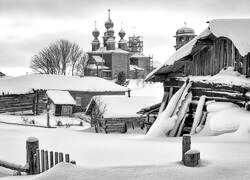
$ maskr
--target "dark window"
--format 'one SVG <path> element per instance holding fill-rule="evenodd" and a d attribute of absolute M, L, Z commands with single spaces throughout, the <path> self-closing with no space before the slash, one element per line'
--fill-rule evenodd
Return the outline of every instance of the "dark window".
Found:
<path fill-rule="evenodd" d="M 134 65 L 138 66 L 138 59 L 130 59 L 130 65 Z"/>

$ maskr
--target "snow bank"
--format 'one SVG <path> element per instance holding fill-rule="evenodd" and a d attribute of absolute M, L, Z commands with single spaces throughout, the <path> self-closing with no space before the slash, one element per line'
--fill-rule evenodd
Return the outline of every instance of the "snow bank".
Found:
<path fill-rule="evenodd" d="M 203 136 L 219 135 L 221 134 L 228 133 L 235 137 L 240 138 L 248 138 L 249 134 L 248 135 L 248 131 L 250 131 L 250 112 L 249 112 L 242 108 L 239 108 L 238 106 L 231 103 L 223 102 L 215 102 L 207 105 L 208 114 L 207 118 L 206 123 L 203 129 L 198 135 Z"/>
<path fill-rule="evenodd" d="M 0 79 L 0 93 L 11 94 L 23 94 L 33 92 L 33 89 L 38 90 L 40 89 L 45 90 L 50 90 L 83 91 L 99 92 L 114 91 L 123 91 L 124 93 L 128 89 L 124 87 L 111 82 L 102 78 L 86 76 L 84 77 L 72 76 L 56 75 L 34 74 L 27 75 L 16 77 L 8 78 L 4 78 Z"/>
<path fill-rule="evenodd" d="M 235 108 L 239 107 L 239 106 L 233 103 L 229 102 L 217 102 L 215 103 L 211 103 L 207 105 L 207 111 L 210 112 L 216 112 L 221 111 L 226 109 Z"/>
<path fill-rule="evenodd" d="M 130 80 L 129 86 L 128 86 L 131 90 L 131 96 L 153 96 L 160 102 L 161 102 L 164 94 L 164 90 L 163 83 L 158 82 L 156 83 L 144 83 L 143 85 L 143 81 L 136 81 L 138 80 L 132 81 Z"/>

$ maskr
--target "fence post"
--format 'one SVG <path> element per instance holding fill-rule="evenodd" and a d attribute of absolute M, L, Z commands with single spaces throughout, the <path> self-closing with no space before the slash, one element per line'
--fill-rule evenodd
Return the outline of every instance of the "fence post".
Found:
<path fill-rule="evenodd" d="M 58 164 L 58 152 L 55 152 L 55 165 Z"/>
<path fill-rule="evenodd" d="M 70 162 L 70 158 L 69 154 L 65 154 L 65 162 L 69 162 L 68 163 Z"/>
<path fill-rule="evenodd" d="M 33 137 L 29 137 L 26 141 L 26 161 L 29 166 L 29 169 L 28 174 L 35 174 L 36 172 L 36 167 L 35 169 L 36 165 L 34 156 L 36 153 L 36 151 L 39 147 L 39 140 L 37 138 Z"/>
<path fill-rule="evenodd" d="M 63 158 L 63 153 L 61 151 L 59 154 L 59 163 L 64 161 Z"/>
<path fill-rule="evenodd" d="M 40 172 L 40 152 L 38 148 L 36 151 L 36 173 L 39 174 Z"/>
<path fill-rule="evenodd" d="M 45 170 L 48 170 L 49 168 L 48 154 L 48 151 L 46 149 L 45 154 Z"/>
<path fill-rule="evenodd" d="M 54 165 L 53 155 L 53 151 L 50 151 L 50 167 L 51 169 Z"/>
<path fill-rule="evenodd" d="M 185 134 L 183 135 L 182 144 L 182 162 L 184 163 L 185 158 L 185 154 L 189 149 L 190 151 L 191 145 L 191 136 L 189 134 Z"/>

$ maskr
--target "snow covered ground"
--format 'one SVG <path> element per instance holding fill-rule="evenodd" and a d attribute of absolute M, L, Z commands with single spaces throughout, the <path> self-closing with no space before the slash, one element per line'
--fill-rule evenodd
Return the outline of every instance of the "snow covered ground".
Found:
<path fill-rule="evenodd" d="M 144 80 L 142 79 L 130 79 L 127 88 L 129 88 L 131 91 L 131 96 L 153 96 L 160 102 L 161 102 L 163 97 L 164 91 L 163 83 L 158 82 L 156 83 L 144 82 Z"/>
<path fill-rule="evenodd" d="M 250 158 L 249 154 L 250 148 L 250 138 L 245 138 L 240 140 L 229 137 L 214 136 L 206 137 L 192 137 L 192 148 L 200 150 L 201 154 L 201 162 L 199 167 L 193 168 L 184 167 L 180 162 L 181 156 L 181 138 L 157 138 L 145 139 L 144 135 L 132 134 L 103 134 L 87 133 L 82 130 L 78 131 L 71 129 L 60 128 L 54 129 L 39 128 L 11 125 L 0 124 L 0 142 L 1 144 L 0 159 L 20 164 L 25 164 L 25 142 L 28 137 L 32 136 L 38 138 L 40 142 L 40 148 L 45 149 L 64 152 L 70 154 L 72 159 L 76 160 L 77 166 L 62 164 L 44 173 L 31 178 L 38 179 L 164 179 L 168 178 L 173 179 L 198 179 L 228 179 L 250 179 Z M 29 177 L 10 177 L 9 179 L 25 179 Z M 7 172 L 0 171 L 2 176 Z"/>
<path fill-rule="evenodd" d="M 18 114 L 11 114 L 5 113 L 7 114 L 0 114 L 0 122 L 23 124 L 38 126 L 47 126 L 47 114 L 45 113 L 36 116 L 32 115 Z M 80 125 L 80 121 L 83 125 L 83 127 L 84 129 L 89 128 L 89 124 L 85 121 L 84 121 L 77 117 L 55 116 L 51 114 L 50 115 L 50 126 L 57 126 L 59 122 L 60 123 L 63 125 Z M 83 117 L 87 120 L 87 116 Z"/>

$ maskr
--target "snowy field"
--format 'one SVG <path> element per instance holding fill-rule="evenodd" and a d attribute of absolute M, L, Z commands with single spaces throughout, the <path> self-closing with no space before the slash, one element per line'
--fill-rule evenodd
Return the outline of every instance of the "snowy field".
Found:
<path fill-rule="evenodd" d="M 44 173 L 30 179 L 126 179 L 164 179 L 168 178 L 175 179 L 198 179 L 227 179 L 250 179 L 250 142 L 249 137 L 240 140 L 232 139 L 230 136 L 192 137 L 192 148 L 200 150 L 201 154 L 201 162 L 199 167 L 193 168 L 185 167 L 180 163 L 181 155 L 181 138 L 159 138 L 145 139 L 144 135 L 132 134 L 109 134 L 111 135 L 90 133 L 63 128 L 51 129 L 0 124 L 0 136 L 1 148 L 0 155 L 0 159 L 19 164 L 25 164 L 25 142 L 27 138 L 31 136 L 39 138 L 40 144 L 40 148 L 49 150 L 60 151 L 71 154 L 71 159 L 76 160 L 77 166 L 62 164 Z M 6 179 L 29 179 L 28 177 L 12 177 Z M 11 172 L 1 169 L 1 177 L 4 173 L 11 174 Z"/>

